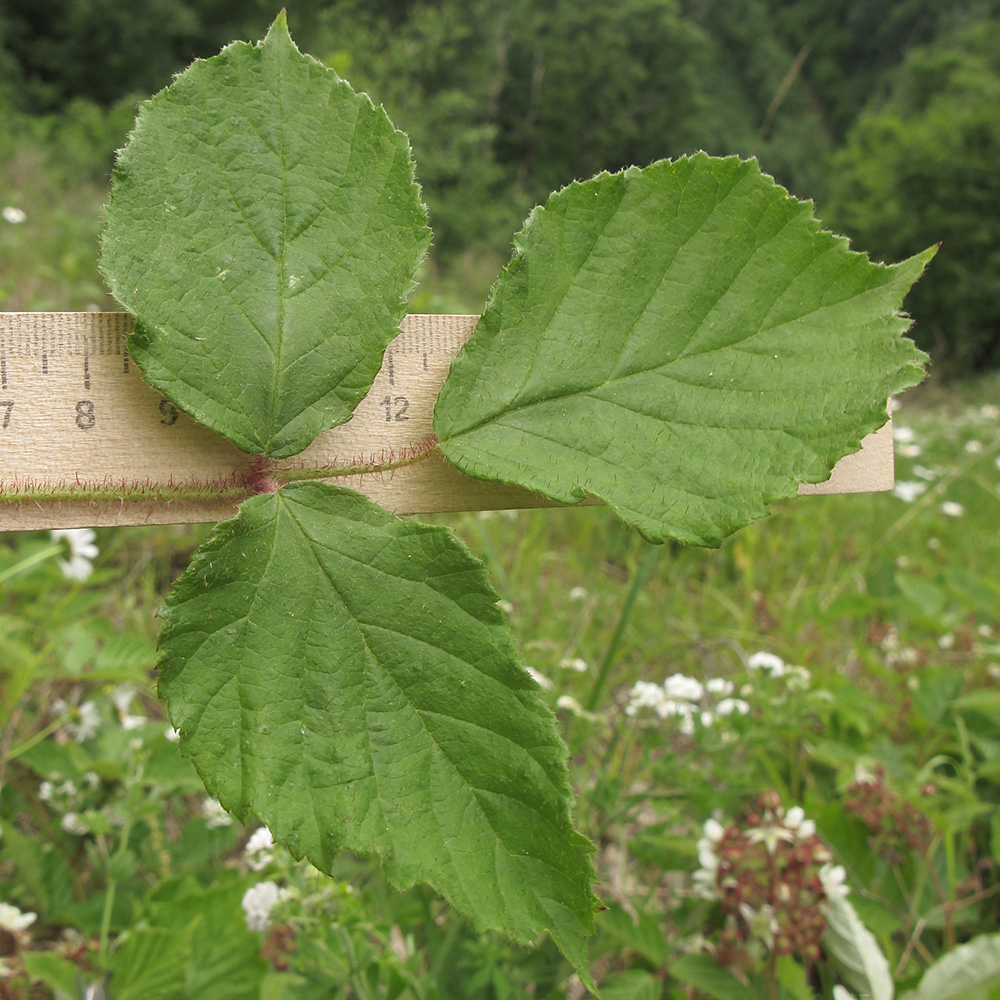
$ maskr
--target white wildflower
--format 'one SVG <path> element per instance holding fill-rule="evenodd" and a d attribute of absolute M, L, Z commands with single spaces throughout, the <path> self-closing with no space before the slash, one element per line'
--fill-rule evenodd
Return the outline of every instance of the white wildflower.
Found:
<path fill-rule="evenodd" d="M 75 742 L 81 743 L 95 735 L 100 725 L 100 717 L 96 702 L 89 700 L 78 706 L 73 706 L 62 699 L 58 699 L 52 703 L 53 711 L 58 715 L 67 716 L 66 728 Z"/>
<path fill-rule="evenodd" d="M 242 898 L 241 905 L 245 915 L 246 926 L 251 931 L 266 931 L 270 925 L 270 915 L 274 908 L 282 901 L 291 898 L 292 894 L 289 890 L 281 888 L 274 881 L 264 881 L 252 887 L 245 892 Z"/>
<path fill-rule="evenodd" d="M 949 650 L 953 648 L 955 644 L 955 637 L 953 633 L 946 633 L 939 638 L 938 643 L 939 648 L 943 650 Z"/>
<path fill-rule="evenodd" d="M 118 713 L 123 728 L 127 731 L 136 729 L 145 725 L 148 721 L 145 716 L 131 714 L 129 710 L 136 692 L 134 686 L 130 684 L 123 684 L 115 688 L 111 695 L 111 699 Z"/>
<path fill-rule="evenodd" d="M 227 813 L 216 799 L 208 798 L 202 803 L 201 812 L 206 821 L 206 826 L 210 829 L 225 827 L 232 825 L 232 817 Z"/>
<path fill-rule="evenodd" d="M 48 802 L 52 800 L 54 793 L 54 787 L 51 781 L 42 781 L 39 787 L 39 798 L 41 801 Z"/>
<path fill-rule="evenodd" d="M 579 717 L 591 720 L 594 720 L 599 717 L 594 713 L 588 712 L 575 697 L 568 695 L 561 695 L 557 700 L 556 705 L 557 709 L 566 710 Z"/>
<path fill-rule="evenodd" d="M 727 697 L 718 702 L 715 708 L 716 715 L 727 716 L 734 714 L 745 715 L 749 713 L 751 706 L 745 701 L 741 699 Z"/>
<path fill-rule="evenodd" d="M 846 873 L 843 866 L 827 863 L 822 866 L 819 873 L 819 878 L 828 900 L 842 899 L 848 895 L 849 889 L 846 884 Z"/>
<path fill-rule="evenodd" d="M 677 717 L 687 718 L 691 716 L 694 707 L 689 703 L 667 698 L 660 702 L 655 709 L 658 715 L 663 719 Z"/>
<path fill-rule="evenodd" d="M 61 818 L 61 827 L 68 833 L 78 836 L 84 836 L 90 832 L 90 828 L 76 812 L 68 812 Z"/>
<path fill-rule="evenodd" d="M 506 600 L 502 600 L 498 602 L 498 606 L 505 615 L 510 615 L 514 612 L 514 607 L 512 603 Z"/>
<path fill-rule="evenodd" d="M 982 418 L 993 420 L 1000 418 L 1000 407 L 993 404 L 985 404 L 980 409 L 979 413 Z"/>
<path fill-rule="evenodd" d="M 246 844 L 245 851 L 248 866 L 255 871 L 261 871 L 273 861 L 273 856 L 271 849 L 275 845 L 269 829 L 265 826 L 257 829 L 251 836 Z"/>
<path fill-rule="evenodd" d="M 730 680 L 723 678 L 710 678 L 705 685 L 705 690 L 711 693 L 716 694 L 731 695 L 735 689 L 734 683 Z"/>
<path fill-rule="evenodd" d="M 751 670 L 766 670 L 771 676 L 776 678 L 784 676 L 786 670 L 786 666 L 783 660 L 775 654 L 760 651 L 750 656 L 747 662 L 747 668 Z"/>
<path fill-rule="evenodd" d="M 916 443 L 905 443 L 899 445 L 898 450 L 901 457 L 912 458 L 919 457 L 922 453 L 922 446 Z"/>
<path fill-rule="evenodd" d="M 625 710 L 627 716 L 635 716 L 640 709 L 649 708 L 658 709 L 665 699 L 665 693 L 659 685 L 651 682 L 641 680 L 636 682 L 631 689 L 629 703 Z"/>
<path fill-rule="evenodd" d="M 799 806 L 794 806 L 785 814 L 784 819 L 785 825 L 791 829 L 797 835 L 799 839 L 806 839 L 815 835 L 816 831 L 815 821 L 804 819 L 804 810 Z"/>
<path fill-rule="evenodd" d="M 914 501 L 926 491 L 927 487 L 924 483 L 915 481 L 897 481 L 893 488 L 893 495 L 905 502 L 910 503 Z"/>
<path fill-rule="evenodd" d="M 910 426 L 897 425 L 893 427 L 892 434 L 893 440 L 898 443 L 912 443 L 916 438 L 916 433 Z"/>
<path fill-rule="evenodd" d="M 788 829 L 780 820 L 776 822 L 766 822 L 759 827 L 752 828 L 747 831 L 747 839 L 752 843 L 763 843 L 769 854 L 773 854 L 779 842 L 793 843 L 795 839 L 795 833 Z"/>
<path fill-rule="evenodd" d="M 774 908 L 769 904 L 763 904 L 756 912 L 748 903 L 740 902 L 739 907 L 740 915 L 747 925 L 750 935 L 765 944 L 768 949 L 773 945 L 775 935 L 780 928 Z"/>
<path fill-rule="evenodd" d="M 572 658 L 566 657 L 561 660 L 559 664 L 561 669 L 569 670 L 580 673 L 586 672 L 588 668 L 587 662 L 583 659 L 579 657 Z"/>
<path fill-rule="evenodd" d="M 929 482 L 933 481 L 939 478 L 939 474 L 936 470 L 920 465 L 914 465 L 911 470 L 913 474 L 919 478 Z"/>
<path fill-rule="evenodd" d="M 20 224 L 25 222 L 27 218 L 26 213 L 22 210 L 16 207 L 10 206 L 5 206 L 0 212 L 4 220 L 11 224 Z"/>
<path fill-rule="evenodd" d="M 126 715 L 131 707 L 131 703 L 135 695 L 136 691 L 135 687 L 131 684 L 120 684 L 111 693 L 110 698 L 119 715 Z"/>
<path fill-rule="evenodd" d="M 177 742 L 180 738 L 180 730 L 173 727 L 167 727 L 164 732 L 165 737 L 168 742 Z"/>
<path fill-rule="evenodd" d="M 583 586 L 574 586 L 569 592 L 569 598 L 573 601 L 584 601 L 588 595 L 588 591 Z"/>
<path fill-rule="evenodd" d="M 855 765 L 853 776 L 854 782 L 858 784 L 875 784 L 877 780 L 876 775 L 866 766 L 860 763 Z"/>
<path fill-rule="evenodd" d="M 966 442 L 964 448 L 965 451 L 970 454 L 977 454 L 981 452 L 983 448 L 982 442 L 973 439 Z"/>
<path fill-rule="evenodd" d="M 525 668 L 529 675 L 541 689 L 546 690 L 552 689 L 554 683 L 549 678 L 536 669 L 530 666 L 526 666 Z"/>
<path fill-rule="evenodd" d="M 79 582 L 85 581 L 92 574 L 92 563 L 99 553 L 98 547 L 94 543 L 97 536 L 92 529 L 80 528 L 76 529 L 54 529 L 50 534 L 52 541 L 64 540 L 68 543 L 70 556 L 69 560 L 57 559 L 61 571 L 66 578 Z"/>
<path fill-rule="evenodd" d="M 709 818 L 704 824 L 703 829 L 704 838 L 713 844 L 721 842 L 725 832 L 725 828 L 718 821 L 713 818 Z"/>
<path fill-rule="evenodd" d="M 695 679 L 680 673 L 675 673 L 665 680 L 663 686 L 665 695 L 669 698 L 677 698 L 692 702 L 697 702 L 703 697 L 704 691 L 703 685 Z"/>
<path fill-rule="evenodd" d="M 697 841 L 697 849 L 700 868 L 693 874 L 693 880 L 695 892 L 700 898 L 711 899 L 717 896 L 716 880 L 719 861 L 714 847 L 721 841 L 725 831 L 721 824 L 710 818 L 703 826 L 704 836 Z"/>
<path fill-rule="evenodd" d="M 953 517 L 960 517 L 964 515 L 965 509 L 963 505 L 954 501 L 946 501 L 941 504 L 941 510 L 946 516 Z"/>
<path fill-rule="evenodd" d="M 14 905 L 0 902 L 0 928 L 12 934 L 16 934 L 26 929 L 38 918 L 34 912 L 24 912 Z"/>

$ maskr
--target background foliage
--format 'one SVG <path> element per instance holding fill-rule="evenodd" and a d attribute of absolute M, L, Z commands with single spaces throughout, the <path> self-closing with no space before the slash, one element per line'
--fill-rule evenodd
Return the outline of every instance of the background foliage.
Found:
<path fill-rule="evenodd" d="M 478 312 L 489 281 L 508 254 L 511 236 L 532 206 L 572 179 L 695 151 L 759 156 L 764 169 L 799 196 L 815 198 L 820 217 L 881 259 L 897 260 L 939 240 L 943 245 L 931 275 L 911 302 L 917 343 L 933 350 L 938 367 L 955 372 L 998 364 L 1000 210 L 994 169 L 1000 126 L 997 115 L 1000 0 L 889 0 L 879 4 L 816 0 L 630 0 L 614 5 L 566 0 L 372 0 L 288 0 L 290 28 L 303 50 L 317 54 L 360 89 L 369 89 L 411 138 L 436 238 L 420 308 L 430 308 L 434 296 L 461 287 Z M 45 219 L 61 212 L 60 222 L 91 240 L 113 150 L 125 139 L 135 101 L 162 86 L 193 57 L 211 55 L 232 38 L 259 39 L 276 12 L 264 1 L 192 0 L 179 3 L 112 4 L 104 0 L 4 0 L 0 5 L 0 103 L 6 126 L 0 138 L 0 190 L 3 202 L 27 213 L 24 229 L 0 228 L 0 306 L 17 309 L 30 293 L 68 308 L 105 303 L 89 257 L 52 267 L 62 248 L 49 242 Z"/>

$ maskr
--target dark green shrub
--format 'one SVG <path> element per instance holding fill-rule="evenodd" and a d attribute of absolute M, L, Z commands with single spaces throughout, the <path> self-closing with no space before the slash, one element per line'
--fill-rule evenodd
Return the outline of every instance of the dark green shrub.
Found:
<path fill-rule="evenodd" d="M 822 215 L 833 227 L 847 232 L 876 257 L 891 260 L 937 240 L 942 246 L 934 266 L 907 302 L 916 323 L 914 337 L 947 373 L 957 374 L 1000 365 L 1000 138 L 1000 22 L 993 19 L 940 44 L 914 51 L 900 70 L 889 98 L 862 115 L 849 132 L 845 146 L 833 157 L 829 201 Z"/>

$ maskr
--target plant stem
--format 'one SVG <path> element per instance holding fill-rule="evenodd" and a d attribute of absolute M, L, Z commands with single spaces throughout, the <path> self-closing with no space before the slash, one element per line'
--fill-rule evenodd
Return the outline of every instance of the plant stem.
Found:
<path fill-rule="evenodd" d="M 216 479 L 175 482 L 133 481 L 128 480 L 91 482 L 20 484 L 15 488 L 0 488 L 0 504 L 79 502 L 85 503 L 199 501 L 210 502 L 230 499 L 237 503 L 259 493 L 274 492 L 282 486 L 297 482 L 347 478 L 386 473 L 424 461 L 439 449 L 437 437 L 431 436 L 398 454 L 390 453 L 380 456 L 360 457 L 340 464 L 323 467 L 283 467 L 265 456 L 256 456 L 248 467 Z M 13 567 L 0 574 L 0 584 L 10 574 L 22 567 Z M 54 553 L 47 550 L 48 555 L 34 557 L 35 562 Z"/>
<path fill-rule="evenodd" d="M 584 706 L 587 711 L 595 711 L 602 695 L 610 670 L 617 658 L 617 653 L 640 592 L 647 581 L 659 557 L 661 545 L 647 544 L 645 553 L 632 579 L 631 585 L 618 622 L 590 694 Z"/>
<path fill-rule="evenodd" d="M 0 585 L 12 577 L 38 564 L 48 560 L 58 555 L 64 551 L 64 547 L 60 542 L 49 546 L 42 550 L 24 559 L 0 573 Z"/>

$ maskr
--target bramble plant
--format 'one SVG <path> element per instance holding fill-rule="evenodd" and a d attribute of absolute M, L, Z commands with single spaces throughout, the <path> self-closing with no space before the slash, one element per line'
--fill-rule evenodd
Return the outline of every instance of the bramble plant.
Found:
<path fill-rule="evenodd" d="M 213 58 L 197 62 L 140 109 L 134 132 L 117 159 L 100 263 L 113 294 L 136 318 L 129 350 L 148 380 L 181 409 L 258 457 L 247 485 L 255 495 L 199 549 L 162 608 L 158 689 L 209 793 L 240 818 L 257 817 L 293 853 L 327 872 L 343 849 L 379 857 L 398 888 L 426 882 L 478 925 L 530 945 L 546 930 L 589 987 L 587 943 L 596 909 L 589 841 L 573 829 L 564 744 L 521 659 L 485 570 L 449 530 L 398 519 L 359 494 L 322 480 L 281 483 L 273 461 L 300 453 L 322 431 L 347 421 L 372 384 L 431 239 L 407 140 L 372 103 L 318 61 L 297 52 L 281 13 L 259 45 L 235 43 Z M 435 407 L 433 452 L 476 478 L 517 484 L 569 505 L 596 496 L 650 540 L 715 545 L 806 482 L 818 482 L 886 418 L 886 397 L 921 380 L 923 356 L 908 339 L 900 303 L 935 251 L 892 266 L 876 264 L 818 225 L 810 205 L 790 197 L 750 161 L 699 154 L 571 184 L 531 213 L 471 340 L 455 361 Z"/>

